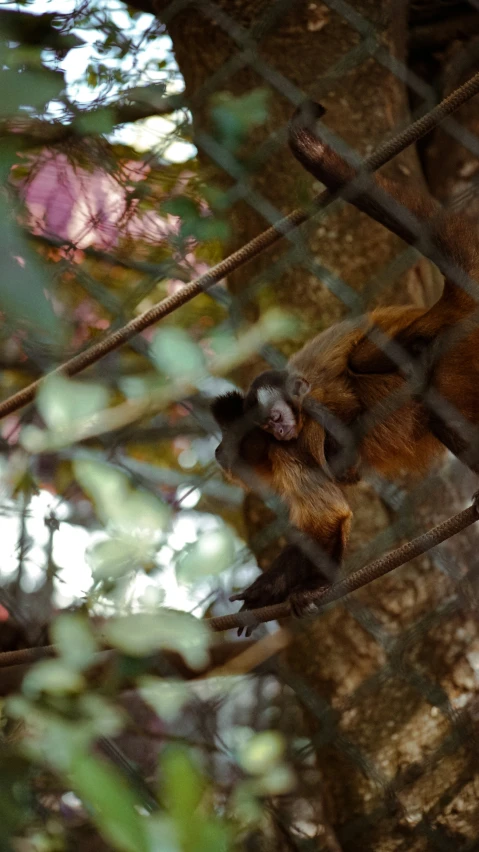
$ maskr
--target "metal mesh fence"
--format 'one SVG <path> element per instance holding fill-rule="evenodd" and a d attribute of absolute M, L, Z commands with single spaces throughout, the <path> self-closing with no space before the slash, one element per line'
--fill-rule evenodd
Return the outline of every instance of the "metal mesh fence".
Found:
<path fill-rule="evenodd" d="M 75 177 L 69 191 L 82 200 L 84 211 L 74 236 L 54 231 L 56 196 L 35 222 L 35 181 L 45 175 L 50 153 L 34 157 L 22 190 L 29 213 L 24 232 L 49 258 L 58 282 L 73 281 L 83 297 L 66 295 L 64 309 L 78 312 L 79 343 L 60 359 L 48 348 L 24 342 L 19 370 L 4 346 L 7 376 L 12 376 L 0 412 L 6 418 L 3 432 L 4 456 L 15 456 L 20 428 L 39 424 L 31 403 L 40 387 L 40 377 L 52 371 L 72 376 L 90 367 L 116 391 L 117 405 L 68 425 L 74 447 L 43 442 L 38 433 L 26 444 L 36 478 L 54 481 L 61 464 L 80 458 L 107 460 L 152 496 L 161 493 L 178 514 L 193 492 L 202 492 L 202 509 L 237 511 L 242 492 L 223 481 L 210 452 L 190 477 L 176 467 L 143 460 L 141 447 L 191 436 L 220 439 L 208 409 L 222 377 L 256 354 L 266 365 L 280 369 L 287 361 L 281 350 L 267 340 L 267 327 L 251 321 L 250 302 L 278 283 L 291 266 L 308 272 L 343 305 L 342 317 L 355 318 L 381 299 L 381 286 L 418 265 L 418 251 L 402 246 L 359 292 L 323 261 L 299 226 L 310 218 L 309 229 L 327 228 L 329 220 L 361 192 L 376 193 L 370 174 L 398 151 L 388 139 L 376 155 L 361 158 L 338 134 L 325 130 L 329 145 L 354 165 L 360 175 L 334 196 L 322 195 L 288 219 L 251 178 L 235 151 L 200 122 L 195 143 L 201 156 L 225 174 L 224 210 L 241 201 L 269 230 L 216 266 L 201 257 L 201 237 L 180 239 L 177 224 L 149 213 L 141 218 L 136 201 L 123 203 L 134 170 L 162 168 L 159 153 L 104 170 L 111 180 L 104 197 L 114 199 L 110 207 L 98 205 L 92 193 L 111 148 L 101 139 L 89 151 L 95 164 L 92 174 L 84 164 L 69 165 L 76 150 L 50 148 L 58 193 Z M 388 825 L 393 849 L 477 849 L 477 591 L 474 527 L 462 545 L 452 543 L 431 552 L 427 561 L 380 582 L 389 583 L 376 606 L 372 592 L 350 597 L 313 621 L 297 621 L 284 657 L 274 656 L 260 669 L 254 712 L 261 725 L 268 701 L 284 711 L 293 729 L 296 697 L 309 718 L 310 741 L 292 755 L 302 784 L 295 803 L 274 802 L 278 848 L 310 848 L 300 844 L 315 834 L 307 825 L 323 826 L 318 848 L 376 848 L 363 840 L 374 825 Z M 270 508 L 279 510 L 270 524 L 257 524 L 249 545 L 277 542 L 280 536 L 299 544 L 333 582 L 470 502 L 475 480 L 465 466 L 453 465 L 396 485 L 375 473 L 367 474 L 368 495 L 375 493 L 387 511 L 388 524 L 367 523 L 371 532 L 341 566 L 325 562 L 320 542 L 293 531 L 274 494 L 267 495 Z M 53 556 L 64 504 L 70 503 L 68 523 L 95 530 L 95 517 L 80 500 L 73 481 L 47 510 L 41 555 L 29 527 L 35 478 L 21 488 L 21 503 L 6 500 L 4 514 L 18 514 L 16 568 L 3 584 L 0 601 L 17 629 L 2 651 L 46 644 L 45 628 L 54 611 L 53 583 L 68 584 Z M 200 11 L 213 30 L 226 33 L 235 50 L 193 91 L 190 83 L 176 133 L 188 126 L 188 110 L 201 115 L 204 105 L 245 68 L 282 97 L 294 111 L 305 95 L 293 80 L 262 57 L 260 43 L 292 9 L 291 0 L 266 4 L 251 26 L 226 5 L 172 1 L 157 17 L 169 29 L 191 4 Z M 122 381 L 141 364 L 154 362 L 149 345 L 152 326 L 196 298 L 213 300 L 211 309 L 203 307 L 184 321 L 184 330 L 195 338 L 201 309 L 211 325 L 241 331 L 243 351 L 221 352 L 210 361 L 212 379 L 198 382 L 178 374 L 170 386 L 128 396 Z M 404 134 L 442 99 L 437 87 L 421 77 L 420 64 L 402 61 L 375 25 L 348 2 L 310 3 L 319 35 L 324 17 L 338 15 L 356 35 L 355 44 L 319 79 L 313 95 L 317 101 L 333 92 L 337 82 L 371 59 L 398 80 L 414 105 L 409 125 L 394 129 Z M 399 221 L 413 243 L 475 299 L 476 282 L 434 242 L 434 223 L 425 225 L 386 193 L 378 194 L 387 219 Z M 355 450 L 368 433 L 404 403 L 404 392 L 417 391 L 418 374 L 397 395 L 362 413 L 352 430 L 326 411 L 319 412 L 339 446 Z M 477 431 L 457 409 L 435 391 L 428 394 L 427 406 L 461 437 L 460 458 L 474 468 L 477 453 Z M 309 821 L 301 810 L 323 784 L 333 799 L 335 772 L 351 800 L 349 817 L 337 803 L 336 847 L 324 834 L 325 814 L 316 812 Z M 287 127 L 279 123 L 254 151 L 254 174 L 278 152 L 286 153 Z M 474 159 L 479 143 L 473 130 L 452 115 L 443 120 L 440 129 Z M 228 723 L 236 687 L 212 708 L 213 721 L 199 744 L 202 749 Z M 412 367 L 410 352 L 373 330 L 370 339 L 406 372 Z M 319 675 L 298 658 L 318 655 L 314 643 L 323 641 L 334 666 L 344 666 L 344 690 L 336 673 L 316 659 Z M 477 178 L 468 174 L 450 206 L 455 211 L 476 202 Z M 280 242 L 281 253 L 268 255 L 268 267 L 251 277 L 246 261 Z M 473 78 L 476 45 L 464 37 L 455 65 L 470 69 Z M 226 584 L 206 595 L 215 616 L 228 606 Z M 475 4 L 464 4 L 457 15 L 459 27 L 472 26 Z M 229 292 L 222 285 L 228 274 L 243 266 L 241 286 Z M 218 777 L 225 754 L 216 739 L 210 772 Z M 37 588 L 27 591 L 33 565 L 41 576 L 42 600 Z M 246 548 L 236 551 L 238 576 L 252 554 Z M 444 342 L 438 354 L 455 345 L 471 324 Z M 334 652 L 343 618 L 347 643 Z M 198 706 L 198 726 L 203 724 L 208 699 Z M 316 753 L 322 780 L 307 762 Z M 415 39 L 425 38 L 418 11 Z M 181 180 L 180 168 L 169 179 L 173 190 Z M 181 222 L 191 211 L 173 208 Z M 114 287 L 108 279 L 108 269 L 118 276 Z M 81 300 L 92 316 L 81 317 Z M 269 636 L 259 630 L 258 648 Z M 152 249 L 161 240 L 163 257 Z"/>

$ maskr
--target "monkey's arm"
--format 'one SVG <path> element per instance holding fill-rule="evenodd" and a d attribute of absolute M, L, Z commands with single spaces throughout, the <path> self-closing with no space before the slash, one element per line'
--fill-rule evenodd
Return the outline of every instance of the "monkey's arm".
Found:
<path fill-rule="evenodd" d="M 460 303 L 461 307 L 470 310 L 470 305 L 463 288 L 467 288 L 468 276 L 473 277 L 479 273 L 479 262 L 477 248 L 477 235 L 471 221 L 456 213 L 443 211 L 439 204 L 428 195 L 406 184 L 395 182 L 379 174 L 366 174 L 348 198 L 357 207 L 409 243 L 415 245 L 441 269 L 446 279 L 445 298 Z M 289 140 L 292 152 L 302 165 L 332 191 L 345 187 L 357 174 L 357 169 L 330 146 L 324 138 L 324 130 L 318 120 L 325 114 L 324 108 L 308 100 L 296 111 L 291 122 Z"/>

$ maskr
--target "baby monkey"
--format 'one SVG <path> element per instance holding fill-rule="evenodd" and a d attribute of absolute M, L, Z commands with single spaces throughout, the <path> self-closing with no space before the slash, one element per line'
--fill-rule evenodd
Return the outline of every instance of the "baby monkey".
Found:
<path fill-rule="evenodd" d="M 253 381 L 244 400 L 244 412 L 252 412 L 256 423 L 263 429 L 279 441 L 287 441 L 297 438 L 302 428 L 302 408 L 303 402 L 310 389 L 310 383 L 301 376 L 290 373 L 286 370 L 270 370 L 264 372 Z"/>

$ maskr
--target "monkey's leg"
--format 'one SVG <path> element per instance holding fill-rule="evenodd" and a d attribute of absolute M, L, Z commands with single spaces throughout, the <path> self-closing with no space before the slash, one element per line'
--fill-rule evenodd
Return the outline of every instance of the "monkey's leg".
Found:
<path fill-rule="evenodd" d="M 243 600 L 243 609 L 253 610 L 290 599 L 293 614 L 299 616 L 309 607 L 310 601 L 303 599 L 300 595 L 329 585 L 341 563 L 348 536 L 350 523 L 350 513 L 343 510 L 341 514 L 333 517 L 324 513 L 315 518 L 314 529 L 308 532 L 293 527 L 289 533 L 295 543 L 287 546 L 277 557 L 268 571 L 261 575 L 243 592 L 233 595 L 230 600 Z M 241 627 L 237 634 L 243 633 Z M 248 636 L 251 632 L 252 628 L 247 631 Z"/>
<path fill-rule="evenodd" d="M 243 604 L 240 611 L 257 609 L 266 606 L 286 601 L 293 592 L 298 592 L 302 590 L 319 588 L 328 583 L 327 579 L 318 568 L 316 562 L 311 560 L 301 547 L 297 545 L 287 545 L 274 561 L 269 569 L 262 574 L 248 587 L 241 592 L 230 597 L 231 601 L 242 600 Z M 254 627 L 248 627 L 245 635 L 250 635 Z M 238 635 L 242 634 L 244 628 L 238 628 Z"/>

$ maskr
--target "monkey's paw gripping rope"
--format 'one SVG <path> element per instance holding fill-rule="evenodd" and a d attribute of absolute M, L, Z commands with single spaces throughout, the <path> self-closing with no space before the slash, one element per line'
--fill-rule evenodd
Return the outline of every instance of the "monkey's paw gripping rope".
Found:
<path fill-rule="evenodd" d="M 333 601 L 337 600 L 385 575 L 400 566 L 421 555 L 475 523 L 479 518 L 479 491 L 473 495 L 471 506 L 409 542 L 382 556 L 365 566 L 325 588 L 303 593 L 304 615 L 309 615 L 311 610 L 317 611 Z M 290 603 L 286 602 L 249 611 L 242 611 L 234 614 L 205 619 L 210 628 L 216 632 L 241 627 L 253 627 L 265 622 L 287 617 L 292 614 Z"/>

